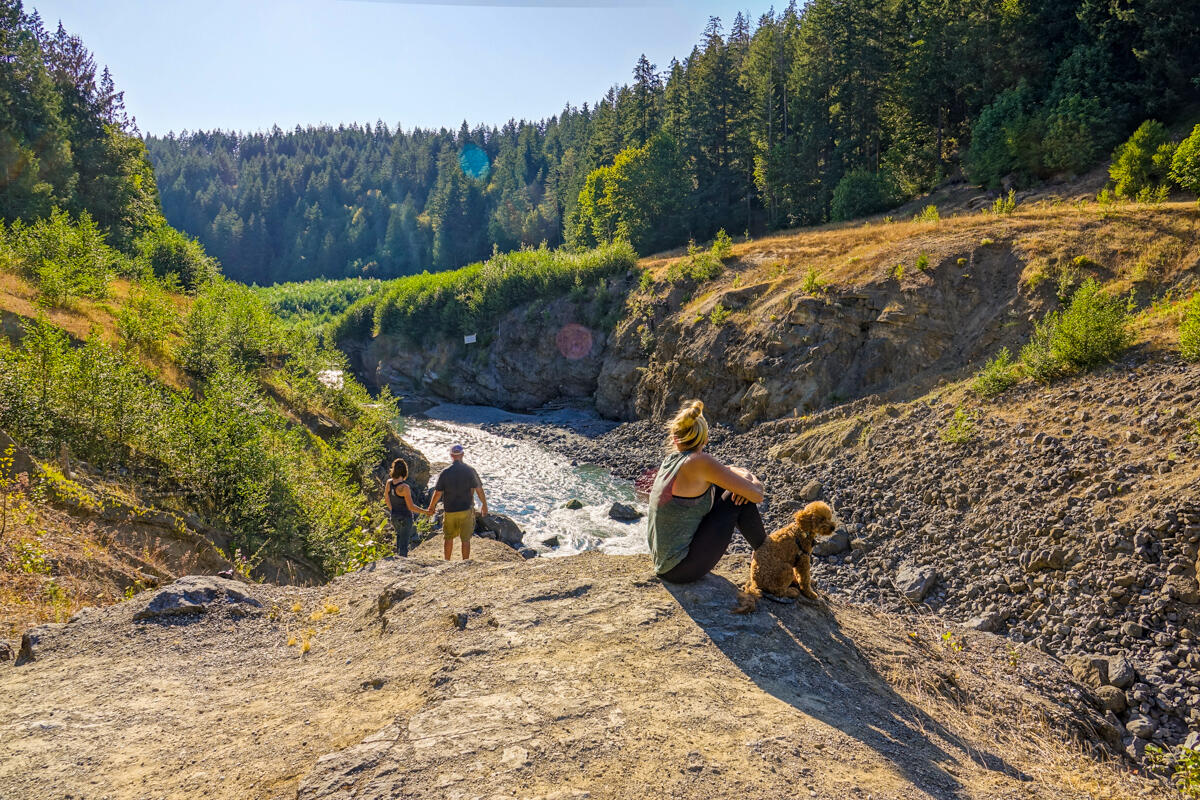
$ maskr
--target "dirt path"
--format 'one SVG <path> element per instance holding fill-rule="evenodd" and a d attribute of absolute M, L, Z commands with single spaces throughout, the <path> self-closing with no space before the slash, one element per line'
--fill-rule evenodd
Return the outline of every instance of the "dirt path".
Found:
<path fill-rule="evenodd" d="M 135 622 L 148 595 L 41 632 L 29 663 L 0 669 L 0 797 L 27 798 L 567 798 L 721 797 L 920 798 L 1077 797 L 1081 788 L 1111 784 L 1105 796 L 1135 796 L 1113 773 L 1056 742 L 1039 718 L 1066 729 L 1088 715 L 1084 705 L 1040 698 L 1035 687 L 1072 687 L 1061 666 L 1032 651 L 1018 663 L 1003 664 L 1003 643 L 985 634 L 953 634 L 957 651 L 938 640 L 937 632 L 853 610 L 776 605 L 744 618 L 727 613 L 745 562 L 730 557 L 715 576 L 689 587 L 668 587 L 650 575 L 647 558 L 588 555 L 523 563 L 389 561 L 320 589 L 250 586 L 261 608 L 219 601 L 205 613 Z"/>

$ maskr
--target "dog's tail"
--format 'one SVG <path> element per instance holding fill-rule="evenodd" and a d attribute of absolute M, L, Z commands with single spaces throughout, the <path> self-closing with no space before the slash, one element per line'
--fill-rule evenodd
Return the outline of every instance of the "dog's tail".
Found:
<path fill-rule="evenodd" d="M 741 614 L 751 613 L 756 610 L 758 601 L 762 596 L 762 591 L 752 577 L 737 595 L 738 604 L 732 609 L 732 613 Z"/>

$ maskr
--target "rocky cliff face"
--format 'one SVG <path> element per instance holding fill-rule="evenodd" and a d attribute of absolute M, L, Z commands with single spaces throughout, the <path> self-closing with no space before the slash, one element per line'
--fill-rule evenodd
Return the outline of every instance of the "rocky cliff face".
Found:
<path fill-rule="evenodd" d="M 714 575 L 692 586 L 666 586 L 650 575 L 648 558 L 592 555 L 521 562 L 388 560 L 319 588 L 281 587 L 193 577 L 111 608 L 84 611 L 68 624 L 34 628 L 24 641 L 19 666 L 0 665 L 0 795 L 37 800 L 72 796 L 122 798 L 494 798 L 788 797 L 967 800 L 1001 796 L 1076 797 L 1073 785 L 1103 785 L 1113 799 L 1137 796 L 1137 782 L 1082 755 L 1069 740 L 1115 738 L 1091 696 L 1062 666 L 1028 648 L 1013 662 L 992 634 L 942 628 L 927 617 L 903 618 L 836 606 L 771 605 L 747 617 L 729 613 L 746 559 L 731 559 Z"/>

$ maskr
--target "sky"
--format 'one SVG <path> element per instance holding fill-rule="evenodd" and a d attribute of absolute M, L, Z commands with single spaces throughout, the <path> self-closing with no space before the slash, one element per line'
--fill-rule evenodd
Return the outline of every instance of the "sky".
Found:
<path fill-rule="evenodd" d="M 642 52 L 663 71 L 673 56 L 682 60 L 698 42 L 710 16 L 720 16 L 727 30 L 739 9 L 753 22 L 773 4 L 765 0 L 402 0 L 25 0 L 26 9 L 36 9 L 51 32 L 59 21 L 94 53 L 97 63 L 108 66 L 143 134 L 216 129 L 251 131 L 309 125 L 383 121 L 392 127 L 457 128 L 462 121 L 499 126 L 509 119 L 540 119 L 557 113 L 566 104 L 594 103 L 613 84 L 630 82 L 635 61 Z"/>

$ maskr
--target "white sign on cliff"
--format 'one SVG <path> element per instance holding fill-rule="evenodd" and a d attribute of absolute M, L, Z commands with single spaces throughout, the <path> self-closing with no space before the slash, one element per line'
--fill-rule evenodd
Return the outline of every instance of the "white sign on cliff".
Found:
<path fill-rule="evenodd" d="M 472 344 L 476 343 L 476 334 L 470 334 L 464 336 L 464 344 Z"/>

